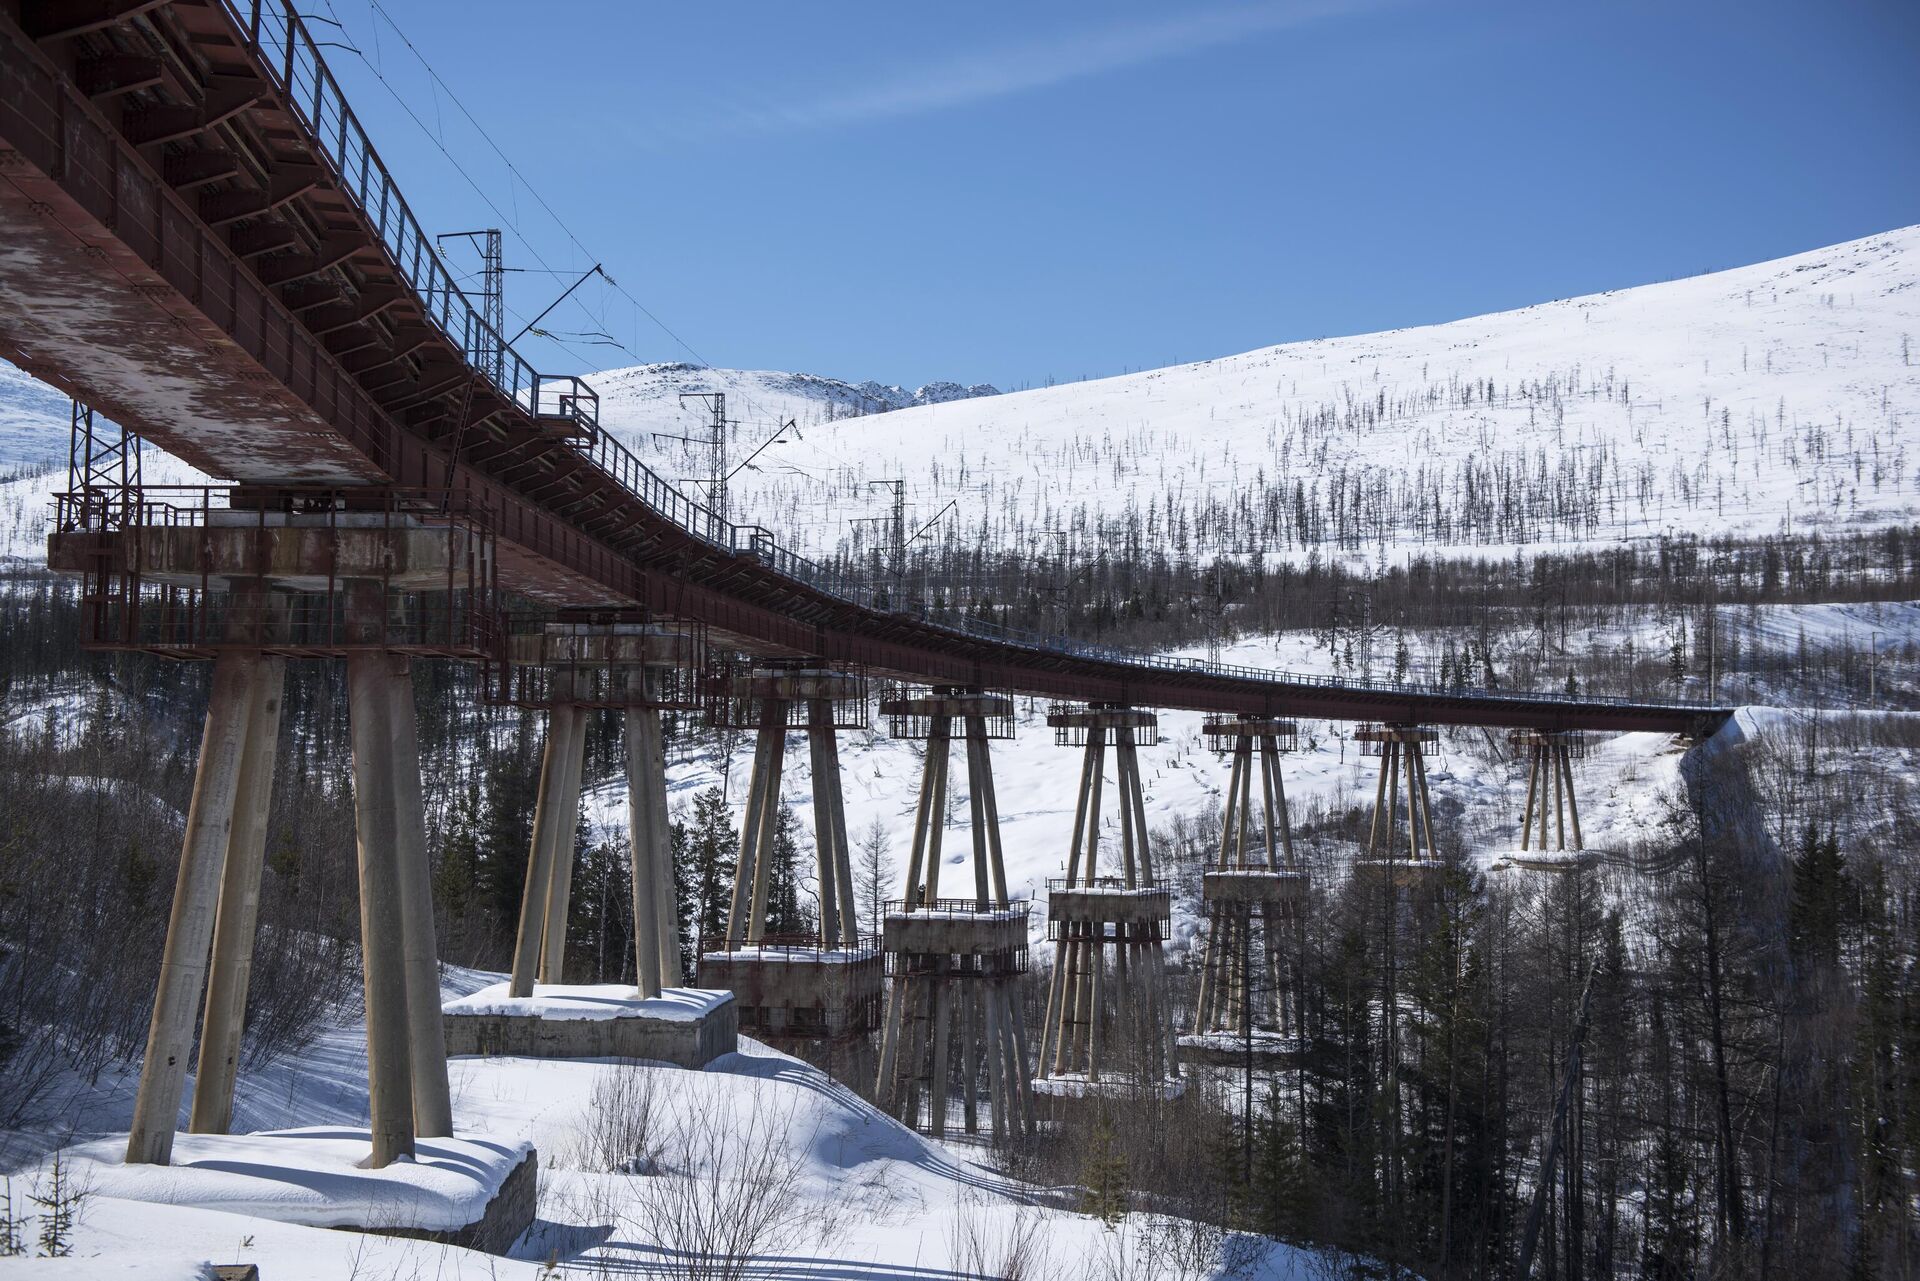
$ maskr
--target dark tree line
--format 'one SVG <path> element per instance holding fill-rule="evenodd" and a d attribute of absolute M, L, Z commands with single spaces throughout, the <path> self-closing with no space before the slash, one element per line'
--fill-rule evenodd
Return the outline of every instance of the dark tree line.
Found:
<path fill-rule="evenodd" d="M 1480 873 L 1464 860 L 1455 831 L 1446 874 L 1390 895 L 1380 878 L 1344 877 L 1364 815 L 1317 812 L 1295 830 L 1315 883 L 1288 979 L 1302 994 L 1303 1052 L 1283 1066 L 1255 1070 L 1252 1117 L 1245 1116 L 1239 1070 L 1189 1069 L 1189 1094 L 1177 1101 L 1124 1099 L 1110 1118 L 1072 1118 L 1062 1136 L 1009 1155 L 1010 1168 L 1047 1180 L 1090 1182 L 1097 1164 L 1117 1159 L 1128 1171 L 1135 1209 L 1160 1207 L 1377 1261 L 1358 1274 L 1517 1279 L 1529 1212 L 1541 1201 L 1531 1277 L 1614 1279 L 1920 1276 L 1920 877 L 1910 858 L 1918 809 L 1911 795 L 1892 817 L 1844 797 L 1804 822 L 1783 849 L 1767 833 L 1781 780 L 1737 749 L 1700 759 L 1637 850 L 1581 874 Z M 1160 836 L 1179 885 L 1203 860 L 1217 832 L 1204 823 Z M 1570 1049 L 1586 997 L 1581 1069 L 1569 1078 Z M 1560 1159 L 1545 1179 L 1542 1157 L 1556 1128 Z M 1821 750 L 1845 753 L 1872 742 L 1878 731 Z M 1192 986 L 1191 968 L 1176 973 L 1176 990 Z"/>

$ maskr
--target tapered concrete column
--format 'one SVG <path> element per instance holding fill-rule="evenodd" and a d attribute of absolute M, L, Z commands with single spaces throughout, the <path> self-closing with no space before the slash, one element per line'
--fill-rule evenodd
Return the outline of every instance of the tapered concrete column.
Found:
<path fill-rule="evenodd" d="M 671 932 L 672 968 L 668 969 L 668 940 L 663 938 L 662 869 L 666 869 L 665 885 L 671 895 L 671 846 L 668 828 L 664 757 L 659 712 L 651 708 L 630 708 L 625 714 L 631 867 L 637 983 L 641 997 L 658 997 L 664 985 L 678 985 L 677 930 Z"/>
<path fill-rule="evenodd" d="M 740 837 L 726 939 L 728 950 L 749 939 L 757 941 L 758 932 L 750 923 L 753 912 L 753 891 L 761 858 L 760 841 L 765 825 L 765 808 L 779 803 L 777 780 L 770 801 L 767 794 L 769 778 L 777 767 L 774 763 L 784 751 L 785 723 L 785 706 L 769 699 L 762 710 Z"/>
<path fill-rule="evenodd" d="M 651 765 L 644 779 L 649 790 L 645 810 L 652 829 L 655 919 L 654 937 L 664 986 L 675 986 L 683 982 L 683 962 L 680 943 L 681 916 L 672 850 L 671 825 L 666 794 L 664 738 L 658 709 L 644 709 L 642 730 L 650 745 Z M 661 677 L 657 672 L 644 673 L 645 688 L 654 692 Z M 633 722 L 630 714 L 628 724 L 630 734 Z"/>
<path fill-rule="evenodd" d="M 552 833 L 553 849 L 546 900 L 539 982 L 556 984 L 564 982 L 563 962 L 570 909 L 570 885 L 577 855 L 576 832 L 580 807 L 589 712 L 585 709 L 576 709 L 555 825 Z"/>
<path fill-rule="evenodd" d="M 838 899 L 840 930 L 839 940 L 844 947 L 851 949 L 859 946 L 859 925 L 851 862 L 851 850 L 847 827 L 844 795 L 839 762 L 836 745 L 832 757 L 831 768 L 825 780 L 831 794 L 830 815 L 833 824 L 836 861 L 834 873 L 839 885 Z M 822 784 L 816 775 L 816 788 Z"/>
<path fill-rule="evenodd" d="M 777 729 L 763 729 L 763 734 L 772 734 L 766 761 L 766 772 L 758 787 L 760 795 L 759 828 L 754 843 L 754 857 L 745 942 L 758 945 L 766 932 L 772 866 L 781 807 L 786 715 L 783 705 L 779 715 Z"/>
<path fill-rule="evenodd" d="M 949 1090 L 950 1001 L 951 985 L 935 978 L 930 997 L 932 1025 L 932 1065 L 930 1077 L 930 1120 L 932 1134 L 944 1138 Z"/>
<path fill-rule="evenodd" d="M 848 860 L 848 852 L 837 843 L 844 832 L 844 817 L 835 818 L 839 764 L 830 701 L 820 699 L 811 701 L 808 737 L 812 770 L 819 936 L 828 945 L 842 940 L 842 916 L 853 912 L 853 902 L 843 899 L 839 866 Z"/>
<path fill-rule="evenodd" d="M 371 1166 L 377 1169 L 414 1152 L 414 1127 L 405 952 L 405 917 L 397 850 L 399 846 L 396 794 L 397 757 L 388 657 L 376 651 L 358 651 L 346 660 L 359 869 L 362 961 L 366 1019 L 370 1123 L 372 1136 Z"/>
<path fill-rule="evenodd" d="M 251 689 L 262 663 L 257 654 L 225 653 L 215 660 L 208 710 L 147 1043 L 128 1141 L 127 1162 L 166 1164 L 170 1158 L 199 997 L 207 970 L 216 912 L 216 898 L 229 846 L 245 744 Z"/>
<path fill-rule="evenodd" d="M 549 709 L 543 759 L 517 931 L 510 995 L 518 998 L 531 997 L 540 962 L 546 915 L 546 899 L 554 856 L 553 830 L 559 818 L 568 754 L 579 710 L 563 703 Z"/>
<path fill-rule="evenodd" d="M 265 657 L 249 686 L 245 742 L 236 789 L 234 815 L 224 862 L 189 1129 L 197 1133 L 226 1133 L 230 1129 L 234 1090 L 244 1031 L 244 1018 L 257 926 L 266 834 L 285 681 L 285 659 Z"/>
<path fill-rule="evenodd" d="M 415 1132 L 422 1137 L 450 1137 L 453 1131 L 443 1023 L 430 864 L 427 851 L 417 730 L 417 716 L 410 658 L 390 654 L 383 664 L 394 748 L 395 856 L 399 878 Z"/>

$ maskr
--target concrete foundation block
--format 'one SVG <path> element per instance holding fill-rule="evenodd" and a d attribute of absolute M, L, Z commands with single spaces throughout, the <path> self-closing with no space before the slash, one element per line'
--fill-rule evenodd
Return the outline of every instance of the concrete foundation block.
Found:
<path fill-rule="evenodd" d="M 448 1056 L 475 1055 L 556 1058 L 638 1058 L 695 1069 L 738 1049 L 739 1007 L 730 992 L 679 988 L 665 990 L 660 998 L 640 999 L 632 988 L 612 985 L 538 985 L 532 997 L 512 998 L 503 982 L 442 1007 Z"/>

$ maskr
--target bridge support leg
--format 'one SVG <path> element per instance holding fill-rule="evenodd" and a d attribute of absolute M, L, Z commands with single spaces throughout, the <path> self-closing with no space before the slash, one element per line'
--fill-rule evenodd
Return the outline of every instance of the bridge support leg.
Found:
<path fill-rule="evenodd" d="M 549 709 L 545 745 L 517 930 L 510 993 L 515 998 L 532 996 L 541 957 L 545 923 L 546 895 L 555 856 L 554 829 L 560 820 L 568 759 L 580 711 L 571 705 L 560 704 Z"/>
<path fill-rule="evenodd" d="M 1528 787 L 1521 831 L 1521 851 L 1529 851 L 1536 836 L 1539 850 L 1549 849 L 1549 822 L 1552 818 L 1553 848 L 1562 851 L 1583 849 L 1571 768 L 1572 749 L 1562 735 L 1539 732 L 1528 739 Z M 1569 826 L 1573 842 L 1568 844 Z"/>
<path fill-rule="evenodd" d="M 550 984 L 564 983 L 564 957 L 570 909 L 571 880 L 577 855 L 576 834 L 580 807 L 589 712 L 576 707 L 552 835 L 552 850 L 549 879 L 545 892 L 544 920 L 538 981 Z"/>
<path fill-rule="evenodd" d="M 851 858 L 831 701 L 817 698 L 810 703 L 809 739 L 811 756 L 820 919 L 819 936 L 823 942 L 851 948 L 858 946 L 858 923 L 852 879 Z"/>
<path fill-rule="evenodd" d="M 127 1162 L 166 1164 L 170 1157 L 200 990 L 206 974 L 216 911 L 216 898 L 229 842 L 247 733 L 247 713 L 261 663 L 259 656 L 232 651 L 215 659 L 212 686 L 153 1011 L 128 1143 Z"/>
<path fill-rule="evenodd" d="M 961 1060 L 963 1124 L 966 1134 L 977 1134 L 979 1130 L 977 1095 L 984 1064 L 981 1052 L 981 1003 L 977 985 L 968 985 L 960 991 Z M 990 1102 L 996 1109 L 998 1105 L 990 1094 Z"/>
<path fill-rule="evenodd" d="M 246 713 L 246 736 L 238 777 L 233 821 L 226 851 L 217 911 L 189 1130 L 199 1133 L 227 1133 L 230 1125 L 257 924 L 266 835 L 285 677 L 285 659 L 264 657 L 249 688 Z"/>
<path fill-rule="evenodd" d="M 876 1104 L 891 1113 L 899 1102 L 898 1073 L 906 1010 L 906 982 L 897 979 L 891 986 L 888 996 L 882 1031 L 882 1038 L 875 1092 Z"/>
<path fill-rule="evenodd" d="M 651 707 L 634 707 L 625 712 L 630 843 L 637 987 L 642 998 L 659 996 L 664 986 L 677 986 L 681 981 L 677 912 L 674 894 L 663 741 L 659 712 Z M 636 671 L 632 680 L 653 679 Z"/>
<path fill-rule="evenodd" d="M 1021 927 L 1016 946 L 1010 925 L 1025 918 L 1006 899 L 988 746 L 986 714 L 1003 715 L 1010 701 L 974 692 L 943 690 L 926 699 L 906 699 L 882 711 L 916 727 L 905 732 L 926 741 L 911 849 L 901 904 L 888 908 L 887 941 L 897 960 L 876 1093 L 882 1105 L 909 1124 L 943 1137 L 947 1132 L 952 1078 L 960 1080 L 963 1124 L 968 1133 L 979 1133 L 983 1095 L 994 1134 L 1020 1127 L 1017 1090 L 1028 1080 L 1022 1055 L 1011 1052 L 1008 994 L 1024 962 L 1025 936 Z M 942 900 L 940 876 L 956 717 L 964 723 L 973 869 L 971 892 Z M 906 941 L 928 927 L 939 933 L 919 945 Z M 923 1085 L 929 1102 L 923 1121 L 917 1099 Z"/>
<path fill-rule="evenodd" d="M 383 665 L 395 758 L 393 802 L 396 842 L 393 848 L 399 879 L 409 1047 L 415 1132 L 422 1137 L 451 1137 L 453 1130 L 441 1005 L 440 979 L 432 893 L 432 874 L 427 850 L 411 658 L 392 654 Z"/>
<path fill-rule="evenodd" d="M 1036 1078 L 1081 1077 L 1089 1084 L 1129 1081 L 1158 1090 L 1176 1073 L 1171 1060 L 1172 1031 L 1164 998 L 1163 931 L 1158 915 L 1165 910 L 1165 892 L 1156 885 L 1137 746 L 1138 736 L 1155 722 L 1134 709 L 1098 707 L 1048 718 L 1057 727 L 1085 732 L 1085 750 L 1066 878 L 1050 887 L 1050 917 L 1060 944 Z M 1112 747 L 1119 842 L 1115 871 L 1102 876 L 1100 857 L 1103 779 L 1109 743 Z M 1229 997 L 1212 977 L 1203 998 L 1209 1005 Z M 1002 1022 L 1018 1028 L 1018 1010 L 1010 1010 Z"/>
<path fill-rule="evenodd" d="M 773 728 L 765 756 L 765 769 L 756 786 L 760 796 L 759 820 L 754 838 L 749 914 L 745 938 L 748 943 L 759 944 L 766 934 L 773 861 L 782 804 L 781 795 L 785 749 L 786 706 L 780 703 L 777 727 Z M 763 736 L 770 731 L 763 725 Z"/>
<path fill-rule="evenodd" d="M 1363 742 L 1380 744 L 1381 769 L 1366 849 L 1367 870 L 1385 872 L 1395 884 L 1410 884 L 1406 877 L 1441 867 L 1432 816 L 1429 785 L 1424 764 L 1427 745 L 1438 742 L 1437 730 L 1405 723 L 1363 728 L 1359 735 Z M 1404 846 L 1396 848 L 1397 810 L 1404 806 L 1407 828 Z"/>
<path fill-rule="evenodd" d="M 1022 1133 L 1018 1100 L 1024 1072 L 1019 1071 L 1017 1058 L 1010 1064 L 1006 1049 L 1010 1029 L 1006 1026 L 1006 984 L 996 980 L 983 993 L 985 1045 L 984 1054 L 989 1102 L 991 1132 L 996 1141 L 1010 1133 Z"/>
<path fill-rule="evenodd" d="M 347 675 L 360 885 L 360 914 L 372 1152 L 369 1165 L 377 1169 L 414 1152 L 414 1123 L 405 947 L 405 906 L 397 855 L 400 843 L 397 800 L 396 731 L 391 705 L 392 687 L 385 654 L 362 650 L 347 658 Z"/>
<path fill-rule="evenodd" d="M 950 1086 L 950 1069 L 949 1060 L 952 982 L 943 975 L 935 977 L 931 984 L 930 1001 L 932 1025 L 932 1061 L 929 1085 L 931 1131 L 937 1137 L 945 1137 Z"/>

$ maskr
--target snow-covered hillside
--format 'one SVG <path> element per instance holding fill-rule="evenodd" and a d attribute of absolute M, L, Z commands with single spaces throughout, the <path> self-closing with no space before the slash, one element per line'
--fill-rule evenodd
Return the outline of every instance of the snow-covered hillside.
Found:
<path fill-rule="evenodd" d="M 66 462 L 70 416 L 69 400 L 55 389 L 37 380 L 4 360 L 0 360 L 0 476 Z"/>
<path fill-rule="evenodd" d="M 701 436 L 709 431 L 710 411 L 702 401 L 681 398 L 692 391 L 725 393 L 736 463 L 784 422 L 793 421 L 797 429 L 781 449 L 805 450 L 807 438 L 822 424 L 849 418 L 1000 394 L 992 385 L 933 382 L 914 390 L 868 380 L 860 383 L 802 373 L 714 369 L 681 364 L 651 364 L 594 375 L 591 380 L 604 398 L 608 425 L 658 458 L 660 449 L 679 450 L 690 461 L 668 456 L 666 475 L 700 497 L 702 491 L 685 477 L 706 475 L 705 454 L 656 439 L 654 433 Z M 40 559 L 53 498 L 64 483 L 70 424 L 68 398 L 4 361 L 0 361 L 0 558 Z M 198 484 L 210 479 L 150 446 L 145 453 L 147 484 Z M 772 452 L 744 476 L 776 469 L 784 459 Z M 751 520 L 755 512 L 736 513 Z"/>
<path fill-rule="evenodd" d="M 1602 542 L 1664 534 L 1862 528 L 1920 518 L 1920 226 L 1910 227 L 1773 262 L 1426 327 L 1284 345 L 1195 364 L 1017 393 L 938 382 L 916 391 L 802 374 L 658 364 L 594 374 L 604 424 L 665 476 L 699 495 L 708 409 L 683 393 L 726 392 L 736 465 L 791 418 L 798 427 L 732 479 L 730 507 L 810 555 L 873 542 L 880 526 L 849 521 L 885 513 L 889 494 L 869 481 L 904 478 L 915 513 L 927 517 L 956 500 L 951 536 L 1034 549 L 1067 529 L 1076 549 L 1131 534 L 1177 553 L 1486 549 Z M 64 458 L 66 401 L 11 367 L 0 366 L 0 470 Z M 49 488 L 32 480 L 0 487 L 0 505 L 16 511 L 15 555 L 39 541 L 29 511 Z"/>
<path fill-rule="evenodd" d="M 1231 1243 L 1182 1221 L 1138 1213 L 1114 1230 L 1072 1209 L 1074 1190 L 1042 1188 L 1007 1178 L 991 1167 L 978 1147 L 947 1146 L 915 1134 L 805 1064 L 742 1037 L 741 1050 L 697 1071 L 609 1060 L 457 1058 L 449 1063 L 457 1135 L 508 1150 L 530 1141 L 539 1153 L 541 1187 L 536 1222 L 507 1259 L 428 1242 L 300 1226 L 298 1205 L 283 1205 L 267 1217 L 191 1204 L 217 1161 L 195 1170 L 200 1182 L 170 1187 L 117 1165 L 115 1139 L 86 1146 L 85 1139 L 124 1132 L 131 1115 L 133 1076 L 120 1068 L 75 1087 L 58 1129 L 9 1135 L 20 1157 L 71 1142 L 69 1174 L 93 1189 L 81 1199 L 69 1259 L 9 1260 L 0 1271 L 52 1278 L 124 1277 L 152 1281 L 204 1277 L 206 1263 L 256 1263 L 266 1281 L 330 1281 L 358 1277 L 558 1277 L 542 1260 L 563 1259 L 566 1276 L 742 1275 L 812 1277 L 1113 1276 L 1305 1281 L 1337 1261 L 1299 1248 L 1247 1238 Z M 239 1075 L 236 1131 L 325 1125 L 344 1138 L 366 1123 L 365 1037 L 352 1012 L 342 1012 L 301 1055 Z M 701 1273 L 673 1261 L 722 1241 L 762 1262 L 745 1273 Z M 25 1194 L 50 1179 L 49 1166 L 29 1162 L 12 1177 L 28 1240 L 40 1227 Z M 449 969 L 445 994 L 462 995 L 503 976 Z M 315 1197 L 313 1172 L 291 1167 L 284 1172 L 289 1202 Z M 379 1184 L 333 1175 L 323 1194 L 343 1203 Z M 276 1177 L 272 1166 L 251 1163 L 241 1169 L 257 1186 Z M 755 1208 L 751 1227 L 733 1220 L 749 1203 Z M 144 1185 L 148 1200 L 111 1195 Z"/>
<path fill-rule="evenodd" d="M 822 424 L 733 482 L 731 505 L 815 555 L 875 534 L 848 518 L 880 514 L 887 496 L 864 482 L 903 476 L 922 515 L 958 499 L 954 530 L 1029 549 L 1068 529 L 1079 547 L 1132 526 L 1152 545 L 1196 552 L 1286 551 L 1308 544 L 1501 547 L 1691 532 L 1832 529 L 1914 520 L 1920 511 L 1920 230 L 1911 227 L 1769 263 L 1421 328 L 1289 344 L 1196 364 Z M 687 368 L 661 384 L 661 373 L 601 375 L 604 420 L 669 477 L 704 474 L 698 449 L 650 434 L 694 419 L 667 390 L 725 386 L 732 374 Z M 787 410 L 770 399 L 769 412 L 738 430 L 735 449 L 751 448 Z"/>

